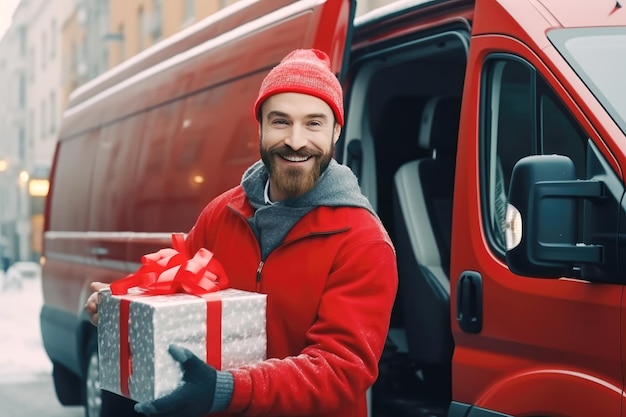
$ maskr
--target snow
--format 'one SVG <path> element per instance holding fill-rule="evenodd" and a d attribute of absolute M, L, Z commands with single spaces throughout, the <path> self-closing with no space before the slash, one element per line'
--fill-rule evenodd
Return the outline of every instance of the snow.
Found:
<path fill-rule="evenodd" d="M 40 329 L 39 316 L 42 303 L 41 279 L 24 279 L 20 285 L 13 284 L 4 288 L 4 274 L 0 270 L 0 353 L 0 383 L 35 380 L 44 375 L 51 375 L 52 365 L 43 348 Z"/>

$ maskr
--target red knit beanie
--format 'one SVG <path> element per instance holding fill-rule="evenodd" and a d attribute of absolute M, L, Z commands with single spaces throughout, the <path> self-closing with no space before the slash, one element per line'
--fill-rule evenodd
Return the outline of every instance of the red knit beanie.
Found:
<path fill-rule="evenodd" d="M 276 66 L 272 69 L 263 81 L 260 88 L 259 95 L 254 105 L 254 114 L 256 118 L 260 118 L 260 107 L 266 99 L 275 94 L 289 92 L 306 94 L 320 98 L 330 106 L 339 125 L 343 126 L 344 121 L 342 89 L 338 80 L 331 70 L 329 56 L 322 51 L 315 49 L 299 49 L 291 52 Z"/>

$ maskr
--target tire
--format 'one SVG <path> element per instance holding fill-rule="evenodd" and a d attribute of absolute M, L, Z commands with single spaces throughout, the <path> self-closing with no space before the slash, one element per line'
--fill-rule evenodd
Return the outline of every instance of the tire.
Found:
<path fill-rule="evenodd" d="M 135 402 L 114 393 L 100 389 L 99 376 L 99 364 L 97 346 L 97 337 L 93 336 L 88 345 L 85 365 L 84 396 L 84 401 L 85 417 L 140 417 L 141 415 L 134 412 L 134 406 Z"/>
<path fill-rule="evenodd" d="M 101 417 L 102 399 L 102 391 L 100 390 L 99 373 L 99 365 L 97 345 L 97 337 L 92 337 L 88 345 L 86 355 L 84 387 L 84 401 L 85 417 Z"/>

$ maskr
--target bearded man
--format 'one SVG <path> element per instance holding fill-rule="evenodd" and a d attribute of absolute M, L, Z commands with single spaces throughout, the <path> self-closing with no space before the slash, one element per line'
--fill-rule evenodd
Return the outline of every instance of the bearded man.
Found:
<path fill-rule="evenodd" d="M 136 404 L 135 411 L 152 416 L 196 417 L 210 413 L 223 412 L 231 416 L 367 417 L 366 391 L 375 382 L 397 288 L 397 276 L 395 252 L 388 235 L 368 201 L 361 193 L 357 180 L 350 169 L 333 160 L 335 146 L 344 123 L 342 88 L 331 70 L 329 57 L 322 51 L 309 49 L 292 51 L 265 78 L 254 106 L 254 114 L 259 123 L 261 159 L 246 171 L 240 184 L 211 201 L 201 213 L 186 240 L 189 254 L 207 247 L 223 266 L 233 288 L 267 294 L 267 361 L 236 369 L 216 370 L 182 347 L 172 346 L 170 352 L 184 370 L 183 383 L 172 393 L 152 401 Z M 86 306 L 93 322 L 97 322 L 97 299 L 94 294 Z"/>

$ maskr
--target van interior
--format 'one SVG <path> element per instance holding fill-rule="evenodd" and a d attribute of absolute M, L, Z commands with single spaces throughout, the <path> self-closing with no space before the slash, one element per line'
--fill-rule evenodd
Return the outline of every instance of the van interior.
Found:
<path fill-rule="evenodd" d="M 453 346 L 450 321 L 450 283 L 449 268 L 455 160 L 461 101 L 468 48 L 469 32 L 466 27 L 451 27 L 446 30 L 406 38 L 399 44 L 387 45 L 375 50 L 352 51 L 350 67 L 351 90 L 347 92 L 347 122 L 337 157 L 355 172 L 364 193 L 372 202 L 395 245 L 398 262 L 399 286 L 386 347 L 381 361 L 379 378 L 372 390 L 372 413 L 373 417 L 445 416 L 451 399 L 451 365 Z"/>

